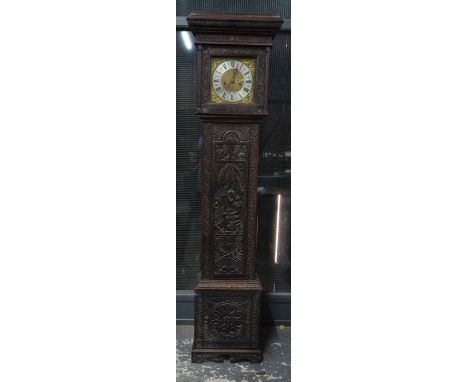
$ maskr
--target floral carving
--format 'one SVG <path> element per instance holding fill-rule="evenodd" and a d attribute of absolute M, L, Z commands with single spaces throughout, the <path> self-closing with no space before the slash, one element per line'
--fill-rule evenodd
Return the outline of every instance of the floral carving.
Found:
<path fill-rule="evenodd" d="M 212 306 L 210 306 L 204 318 L 207 324 L 209 335 L 214 337 L 219 341 L 227 341 L 240 335 L 245 323 L 246 314 L 245 307 L 246 303 L 238 303 L 230 301 L 212 304 L 208 304 Z"/>
<path fill-rule="evenodd" d="M 222 291 L 206 290 L 197 290 L 197 295 L 195 317 L 195 331 L 194 348 L 200 349 L 204 348 L 221 349 L 231 348 L 244 349 L 255 349 L 258 345 L 258 330 L 260 307 L 260 302 L 261 290 L 256 290 L 247 292 L 240 290 L 231 289 Z"/>
<path fill-rule="evenodd" d="M 240 143 L 238 134 L 231 131 L 226 133 L 224 138 L 223 143 L 216 143 L 216 161 L 238 161 L 243 162 L 247 160 L 247 144 L 243 143 Z"/>
<path fill-rule="evenodd" d="M 243 260 L 242 237 L 238 236 L 215 236 L 214 249 L 216 256 L 214 262 L 214 274 L 243 274 Z"/>

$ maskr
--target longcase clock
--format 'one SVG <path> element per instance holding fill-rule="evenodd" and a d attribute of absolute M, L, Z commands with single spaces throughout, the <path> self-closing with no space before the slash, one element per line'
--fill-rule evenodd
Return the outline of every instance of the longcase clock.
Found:
<path fill-rule="evenodd" d="M 257 224 L 257 179 L 259 132 L 262 120 L 267 114 L 268 79 L 270 52 L 274 36 L 279 30 L 283 21 L 280 17 L 259 15 L 204 14 L 192 14 L 187 17 L 188 24 L 195 37 L 198 57 L 197 80 L 197 113 L 203 123 L 202 184 L 202 226 L 201 277 L 195 288 L 195 323 L 192 362 L 215 361 L 221 362 L 226 358 L 236 361 L 246 360 L 257 363 L 262 361 L 263 357 L 259 344 L 259 329 L 262 286 L 255 271 Z"/>

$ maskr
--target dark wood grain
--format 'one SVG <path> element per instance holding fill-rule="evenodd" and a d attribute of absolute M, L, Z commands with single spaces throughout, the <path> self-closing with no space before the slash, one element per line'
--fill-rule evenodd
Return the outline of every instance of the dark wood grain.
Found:
<path fill-rule="evenodd" d="M 245 360 L 258 363 L 263 359 L 258 340 L 262 286 L 255 272 L 257 221 L 257 191 L 259 135 L 263 118 L 267 115 L 268 80 L 270 53 L 274 36 L 279 30 L 283 21 L 280 17 L 264 15 L 192 14 L 187 17 L 188 24 L 195 37 L 198 57 L 197 80 L 197 113 L 203 124 L 202 179 L 202 225 L 201 278 L 196 287 L 194 340 L 192 354 L 192 362 L 216 361 L 221 362 L 228 357 L 234 362 Z M 253 88 L 254 95 L 252 103 L 215 103 L 211 101 L 211 61 L 213 57 L 236 57 L 254 59 L 256 72 Z"/>

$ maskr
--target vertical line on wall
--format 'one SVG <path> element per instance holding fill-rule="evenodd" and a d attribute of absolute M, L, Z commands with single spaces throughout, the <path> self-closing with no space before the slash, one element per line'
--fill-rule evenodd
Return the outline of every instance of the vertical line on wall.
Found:
<path fill-rule="evenodd" d="M 274 263 L 277 264 L 278 264 L 278 250 L 279 230 L 280 215 L 281 199 L 281 194 L 278 194 L 277 199 L 277 207 L 276 226 L 275 244 L 275 248 Z"/>

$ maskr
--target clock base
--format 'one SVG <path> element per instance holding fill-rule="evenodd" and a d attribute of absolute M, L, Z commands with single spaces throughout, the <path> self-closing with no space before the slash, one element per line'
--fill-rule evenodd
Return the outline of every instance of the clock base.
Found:
<path fill-rule="evenodd" d="M 208 361 L 216 362 L 221 363 L 225 361 L 223 360 L 229 359 L 231 363 L 239 362 L 243 361 L 247 361 L 251 363 L 261 363 L 263 359 L 263 355 L 260 349 L 198 349 L 192 348 L 192 363 L 200 363 Z"/>
<path fill-rule="evenodd" d="M 255 363 L 261 362 L 262 358 L 259 342 L 260 309 L 262 288 L 258 276 L 254 279 L 236 280 L 200 280 L 195 289 L 195 307 L 194 340 L 192 354 L 192 362 L 214 361 L 223 362 L 225 358 L 231 358 L 232 362 L 237 362 L 245 360 Z"/>

